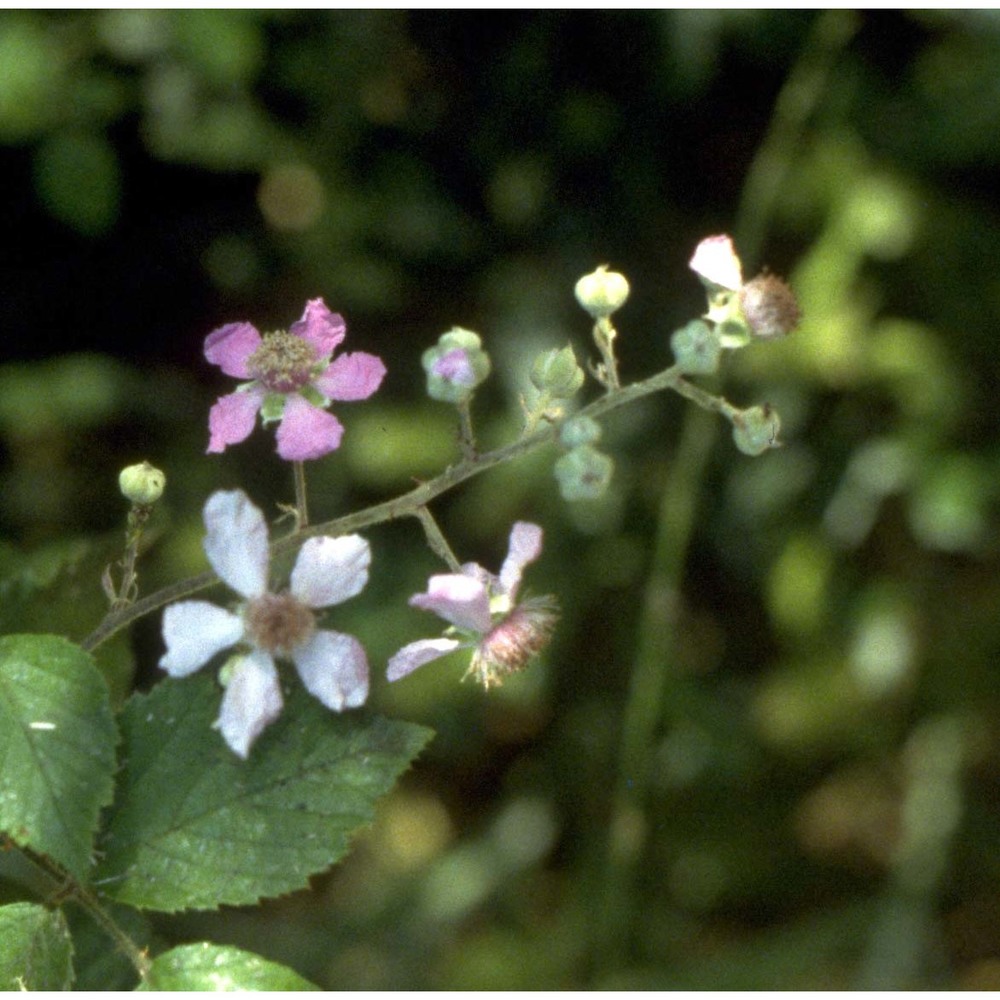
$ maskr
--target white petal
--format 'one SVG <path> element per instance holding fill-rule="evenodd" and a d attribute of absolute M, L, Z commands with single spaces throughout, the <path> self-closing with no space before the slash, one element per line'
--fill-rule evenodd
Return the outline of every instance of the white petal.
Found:
<path fill-rule="evenodd" d="M 316 632 L 311 639 L 294 650 L 292 656 L 304 685 L 309 692 L 328 708 L 337 711 L 361 706 L 367 698 L 369 687 L 368 665 L 365 651 L 358 640 L 346 634 L 322 630 Z"/>
<path fill-rule="evenodd" d="M 235 753 L 245 759 L 253 743 L 266 727 L 278 718 L 283 706 L 278 674 L 273 661 L 267 654 L 257 651 L 243 658 L 236 666 L 223 697 L 217 724 L 226 742 Z"/>
<path fill-rule="evenodd" d="M 203 511 L 207 532 L 204 542 L 205 552 L 214 570 L 233 590 L 247 598 L 259 597 L 266 592 L 268 564 L 268 541 L 267 526 L 262 513 L 241 490 L 216 492 L 208 500 Z"/>
<path fill-rule="evenodd" d="M 218 652 L 233 645 L 242 638 L 244 629 L 242 618 L 205 601 L 183 601 L 168 606 L 163 613 L 162 634 L 167 650 L 159 662 L 160 667 L 175 677 L 186 676 L 201 667 Z"/>
<path fill-rule="evenodd" d="M 417 641 L 402 648 L 388 660 L 386 677 L 391 682 L 406 676 L 419 667 L 456 649 L 462 644 L 458 639 L 438 638 Z"/>
<path fill-rule="evenodd" d="M 338 604 L 358 594 L 366 586 L 371 558 L 369 543 L 357 534 L 335 538 L 321 537 L 308 539 L 302 546 L 290 578 L 290 590 L 295 597 L 311 607 L 320 608 Z"/>
<path fill-rule="evenodd" d="M 510 535 L 508 554 L 501 569 L 499 577 L 502 590 L 513 600 L 516 595 L 524 567 L 539 557 L 542 549 L 542 529 L 537 525 L 526 522 L 517 522 L 513 525 Z"/>
<path fill-rule="evenodd" d="M 488 591 L 483 581 L 464 574 L 445 574 L 433 576 L 429 579 L 427 592 L 410 597 L 409 604 L 420 609 L 431 611 L 451 624 L 483 634 L 491 628 L 491 620 Z"/>

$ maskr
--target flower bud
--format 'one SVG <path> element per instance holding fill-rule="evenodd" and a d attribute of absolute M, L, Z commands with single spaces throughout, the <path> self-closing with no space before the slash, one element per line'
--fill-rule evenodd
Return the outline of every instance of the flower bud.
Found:
<path fill-rule="evenodd" d="M 482 350 L 480 337 L 473 332 L 459 328 L 454 328 L 440 337 L 437 344 L 423 353 L 421 363 L 428 376 L 427 387 L 428 395 L 437 400 L 456 404 L 466 402 L 472 395 L 474 389 L 486 379 L 491 369 L 490 357 Z"/>
<path fill-rule="evenodd" d="M 606 318 L 622 306 L 627 299 L 630 291 L 627 279 L 620 273 L 608 271 L 606 265 L 601 265 L 593 272 L 579 279 L 575 286 L 575 294 L 580 306 L 596 319 Z"/>
<path fill-rule="evenodd" d="M 677 363 L 683 373 L 688 375 L 711 374 L 717 371 L 722 347 L 718 333 L 701 320 L 694 320 L 675 332 L 671 338 L 671 346 Z"/>
<path fill-rule="evenodd" d="M 537 356 L 534 360 L 530 374 L 531 382 L 539 392 L 546 393 L 553 399 L 570 399 L 582 386 L 585 380 L 584 372 L 577 363 L 572 348 L 568 345 L 561 349 L 552 349 Z"/>
<path fill-rule="evenodd" d="M 778 436 L 780 429 L 780 419 L 776 410 L 768 403 L 736 412 L 731 418 L 733 427 L 733 438 L 738 449 L 746 455 L 757 456 L 772 448 L 780 447 Z"/>
<path fill-rule="evenodd" d="M 800 318 L 800 310 L 792 289 L 781 279 L 775 275 L 763 273 L 741 287 L 739 298 L 747 323 L 754 336 L 763 339 L 773 339 L 785 336 L 797 326 Z"/>
<path fill-rule="evenodd" d="M 120 490 L 124 497 L 137 506 L 148 506 L 153 504 L 161 497 L 165 487 L 165 476 L 163 472 L 153 467 L 147 460 L 139 464 L 127 467 L 121 471 L 119 478 Z"/>
<path fill-rule="evenodd" d="M 565 500 L 572 501 L 601 498 L 610 483 L 613 471 L 613 460 L 587 443 L 573 449 L 559 458 L 554 465 L 554 473 L 559 483 L 561 494 Z"/>
<path fill-rule="evenodd" d="M 580 416 L 569 419 L 562 424 L 559 430 L 559 441 L 567 449 L 573 449 L 583 445 L 595 444 L 601 437 L 601 429 L 598 423 L 590 417 Z"/>
<path fill-rule="evenodd" d="M 740 260 L 735 252 L 731 238 L 724 234 L 703 239 L 698 245 L 688 265 L 710 289 L 718 288 L 732 290 L 738 290 L 742 284 L 742 268 Z"/>

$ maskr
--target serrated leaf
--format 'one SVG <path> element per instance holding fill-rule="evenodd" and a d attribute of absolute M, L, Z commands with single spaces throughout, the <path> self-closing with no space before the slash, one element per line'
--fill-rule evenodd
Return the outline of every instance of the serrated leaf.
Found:
<path fill-rule="evenodd" d="M 264 991 L 319 990 L 316 986 L 285 966 L 268 961 L 255 954 L 230 946 L 222 946 L 205 942 L 177 947 L 155 959 L 139 991 L 163 990 L 218 991 Z"/>
<path fill-rule="evenodd" d="M 0 636 L 0 828 L 15 842 L 49 856 L 86 882 L 100 810 L 112 800 L 117 733 L 109 704 L 107 687 L 88 654 L 62 637 L 39 635 Z"/>
<path fill-rule="evenodd" d="M 346 853 L 351 835 L 372 820 L 374 807 L 430 738 L 430 729 L 355 712 L 333 715 L 294 684 L 280 720 L 264 733 L 245 762 L 232 753 L 212 726 L 222 693 L 208 672 L 182 681 L 163 681 L 150 694 L 133 696 L 122 715 L 123 765 L 116 802 L 109 814 L 95 883 L 118 901 L 160 911 L 214 908 L 221 904 L 246 904 L 306 886 L 309 876 L 328 868 Z"/>
<path fill-rule="evenodd" d="M 16 903 L 0 907 L 0 991 L 66 990 L 72 986 L 72 942 L 61 911 L 51 911 L 37 904 Z"/>

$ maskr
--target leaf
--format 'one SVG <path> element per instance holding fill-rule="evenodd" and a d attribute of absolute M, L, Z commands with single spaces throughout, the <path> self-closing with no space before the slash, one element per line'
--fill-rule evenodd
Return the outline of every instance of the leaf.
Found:
<path fill-rule="evenodd" d="M 268 961 L 252 953 L 230 946 L 223 946 L 204 942 L 177 947 L 157 957 L 144 981 L 137 989 L 141 991 L 163 990 L 218 991 L 267 991 L 318 990 L 316 986 L 285 966 Z"/>
<path fill-rule="evenodd" d="M 61 911 L 51 911 L 37 904 L 16 903 L 0 907 L 0 991 L 67 990 L 73 983 L 71 939 Z"/>
<path fill-rule="evenodd" d="M 0 636 L 0 827 L 13 841 L 49 856 L 86 882 L 100 810 L 112 800 L 117 734 L 109 705 L 107 688 L 89 655 L 62 637 L 41 635 Z"/>
<path fill-rule="evenodd" d="M 248 761 L 235 756 L 212 727 L 221 695 L 210 673 L 162 683 L 149 694 L 133 696 L 123 714 L 124 763 L 116 801 L 109 815 L 96 882 L 119 902 L 161 911 L 214 908 L 221 904 L 247 904 L 305 886 L 309 876 L 327 868 L 345 855 L 351 835 L 372 820 L 375 802 L 386 794 L 431 736 L 430 729 L 355 712 L 337 716 L 322 707 L 296 684 L 287 699 L 283 715 L 255 744 Z"/>

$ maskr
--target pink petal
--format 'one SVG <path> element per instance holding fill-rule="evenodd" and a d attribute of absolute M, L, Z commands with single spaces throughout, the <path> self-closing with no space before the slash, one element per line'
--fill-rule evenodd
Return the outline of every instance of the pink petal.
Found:
<path fill-rule="evenodd" d="M 524 567 L 539 557 L 542 549 L 542 529 L 537 525 L 526 522 L 516 522 L 513 526 L 510 534 L 508 554 L 501 568 L 499 579 L 501 590 L 513 600 L 516 595 Z"/>
<path fill-rule="evenodd" d="M 467 351 L 462 348 L 456 348 L 443 355 L 434 362 L 431 367 L 431 372 L 436 375 L 459 386 L 473 387 L 476 382 L 476 376 L 469 359 Z"/>
<path fill-rule="evenodd" d="M 378 389 L 386 372 L 385 364 L 376 356 L 363 351 L 339 355 L 328 368 L 313 381 L 313 385 L 329 399 L 344 401 L 350 401 L 368 398 Z"/>
<path fill-rule="evenodd" d="M 452 624 L 483 634 L 491 628 L 488 590 L 481 581 L 463 574 L 434 575 L 429 579 L 427 593 L 415 595 L 408 600 L 411 606 L 430 611 Z"/>
<path fill-rule="evenodd" d="M 371 554 L 368 542 L 357 534 L 335 538 L 321 537 L 308 539 L 301 548 L 290 578 L 290 589 L 293 596 L 313 608 L 321 608 L 338 604 L 358 594 L 367 583 Z"/>
<path fill-rule="evenodd" d="M 267 525 L 261 512 L 241 490 L 216 492 L 207 501 L 204 510 L 204 519 L 207 531 L 203 546 L 210 563 L 220 578 L 239 594 L 248 598 L 258 597 L 266 592 L 267 574 L 269 561 Z"/>
<path fill-rule="evenodd" d="M 162 623 L 162 635 L 167 648 L 158 665 L 173 677 L 187 676 L 208 662 L 216 653 L 233 645 L 242 638 L 244 630 L 242 618 L 205 601 L 183 601 L 168 606 L 164 611 Z"/>
<path fill-rule="evenodd" d="M 217 724 L 226 742 L 235 753 L 245 759 L 253 743 L 268 725 L 275 721 L 281 713 L 283 702 L 277 670 L 271 657 L 258 650 L 241 660 L 237 665 L 223 696 Z"/>
<path fill-rule="evenodd" d="M 336 417 L 314 406 L 297 394 L 291 394 L 286 397 L 283 418 L 277 432 L 277 451 L 282 458 L 292 461 L 316 459 L 338 448 L 344 428 Z"/>
<path fill-rule="evenodd" d="M 351 636 L 335 632 L 322 630 L 316 632 L 309 640 L 293 652 L 293 658 L 305 688 L 324 705 L 335 711 L 362 706 L 367 698 L 369 687 L 368 666 L 366 654 L 359 641 Z"/>
<path fill-rule="evenodd" d="M 207 336 L 204 347 L 205 356 L 209 362 L 219 366 L 225 374 L 238 378 L 247 379 L 251 377 L 246 367 L 247 360 L 261 346 L 262 338 L 256 328 L 248 322 L 240 322 L 226 325 L 217 329 Z"/>
<path fill-rule="evenodd" d="M 417 641 L 404 647 L 391 657 L 387 665 L 386 677 L 388 681 L 392 682 L 406 676 L 421 666 L 445 655 L 462 645 L 457 639 L 438 638 Z"/>
<path fill-rule="evenodd" d="M 230 444 L 240 443 L 248 437 L 253 430 L 256 418 L 264 397 L 263 389 L 255 387 L 246 391 L 235 392 L 220 398 L 211 408 L 209 418 L 210 440 L 207 453 L 220 453 Z"/>
<path fill-rule="evenodd" d="M 322 298 L 317 298 L 307 302 L 302 318 L 290 327 L 289 333 L 302 337 L 313 345 L 319 357 L 329 357 L 334 350 L 343 340 L 346 334 L 346 326 L 342 316 L 330 312 Z"/>

